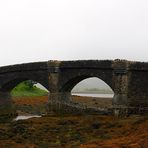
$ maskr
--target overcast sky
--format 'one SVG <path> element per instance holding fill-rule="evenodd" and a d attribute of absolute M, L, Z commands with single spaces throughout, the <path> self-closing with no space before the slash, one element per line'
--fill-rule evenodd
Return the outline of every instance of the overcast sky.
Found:
<path fill-rule="evenodd" d="M 148 61 L 148 0 L 0 0 L 0 65 L 5 65 L 12 64 L 35 61 L 54 60 L 65 60 L 88 59 L 114 59 L 118 58 L 143 61 Z"/>

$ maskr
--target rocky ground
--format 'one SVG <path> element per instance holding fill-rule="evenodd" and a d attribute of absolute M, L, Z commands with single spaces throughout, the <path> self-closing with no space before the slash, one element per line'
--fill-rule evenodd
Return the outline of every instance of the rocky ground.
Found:
<path fill-rule="evenodd" d="M 6 147 L 22 148 L 76 148 L 78 147 L 83 148 L 147 148 L 148 144 L 148 116 L 138 116 L 134 115 L 129 117 L 120 119 L 112 116 L 90 115 L 68 116 L 61 115 L 56 117 L 55 115 L 48 117 L 34 118 L 26 120 L 14 121 L 7 123 L 0 123 L 0 148 Z M 35 98 L 28 97 L 30 98 L 15 98 L 14 102 L 18 107 L 18 109 L 27 109 L 23 106 L 29 106 L 28 109 L 37 109 L 39 105 L 43 106 L 36 110 L 42 114 L 44 111 L 43 109 L 45 104 L 47 103 L 47 97 L 43 97 Z M 80 99 L 79 101 L 83 101 L 78 96 L 75 101 L 78 99 Z M 89 104 L 93 104 L 87 97 Z M 23 110 L 18 110 L 23 114 Z M 93 102 L 96 102 L 93 97 Z M 106 103 L 101 102 L 105 105 Z M 31 111 L 35 113 L 36 111 Z M 97 103 L 94 104 L 98 105 Z"/>
<path fill-rule="evenodd" d="M 124 147 L 133 148 L 147 148 L 148 144 L 148 117 L 133 116 L 123 119 L 119 119 L 109 116 L 84 115 L 82 116 L 58 116 L 35 118 L 29 119 L 27 120 L 13 121 L 10 123 L 0 123 L 0 148 L 6 147 L 23 148 L 64 148 L 78 148 L 76 147 L 85 148 L 120 148 L 126 148 Z"/>
<path fill-rule="evenodd" d="M 14 96 L 13 101 L 17 108 L 17 113 L 18 111 L 19 115 L 26 114 L 39 114 L 37 115 L 45 114 L 46 112 L 47 104 L 48 100 L 48 96 L 37 97 L 35 96 L 33 97 L 15 97 Z M 72 96 L 72 98 L 73 102 L 82 104 L 84 106 L 90 107 L 103 108 L 112 107 L 112 98 L 98 98 L 94 97 Z"/>

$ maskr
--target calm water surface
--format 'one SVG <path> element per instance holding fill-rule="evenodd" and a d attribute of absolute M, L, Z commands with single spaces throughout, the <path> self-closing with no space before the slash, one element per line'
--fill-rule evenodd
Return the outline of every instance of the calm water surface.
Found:
<path fill-rule="evenodd" d="M 72 93 L 72 95 L 85 96 L 97 97 L 108 98 L 113 98 L 114 94 L 104 94 L 90 93 Z"/>
<path fill-rule="evenodd" d="M 24 114 L 24 116 L 20 115 L 22 116 L 18 116 L 13 120 L 17 121 L 20 120 L 24 120 L 36 117 L 38 118 L 42 116 L 36 115 L 29 115 L 25 116 Z"/>

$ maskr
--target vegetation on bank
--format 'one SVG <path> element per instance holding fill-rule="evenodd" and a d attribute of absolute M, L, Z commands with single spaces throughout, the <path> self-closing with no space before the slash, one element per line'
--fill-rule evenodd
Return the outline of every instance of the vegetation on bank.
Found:
<path fill-rule="evenodd" d="M 34 82 L 33 82 L 29 80 L 27 81 L 25 81 L 19 84 L 11 91 L 11 95 L 14 97 L 18 97 L 22 96 L 20 97 L 26 96 L 24 97 L 37 96 L 43 96 L 48 95 L 48 92 L 45 90 L 43 90 L 39 88 L 34 85 Z"/>
<path fill-rule="evenodd" d="M 46 114 L 47 108 L 48 96 L 34 96 L 29 97 L 13 97 L 13 102 L 15 105 L 18 115 L 24 115 L 28 114 L 33 115 L 39 115 Z"/>
<path fill-rule="evenodd" d="M 120 119 L 110 116 L 84 115 L 86 116 L 52 116 L 48 117 L 34 118 L 26 120 L 14 121 L 10 123 L 0 123 L 0 148 L 12 147 L 27 148 L 25 147 L 34 148 L 92 148 L 126 148 L 147 148 L 148 144 L 148 118 L 143 116 L 131 116 L 127 118 Z"/>

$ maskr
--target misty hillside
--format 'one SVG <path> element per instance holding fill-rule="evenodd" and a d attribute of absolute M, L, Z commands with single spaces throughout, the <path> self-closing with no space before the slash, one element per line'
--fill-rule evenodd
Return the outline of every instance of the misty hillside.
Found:
<path fill-rule="evenodd" d="M 72 92 L 89 92 L 93 91 L 97 92 L 97 91 L 99 92 L 100 90 L 103 91 L 112 93 L 112 91 L 109 85 L 108 85 L 103 81 L 101 79 L 95 78 L 89 78 L 87 79 L 86 79 L 78 83 L 72 90 Z"/>

